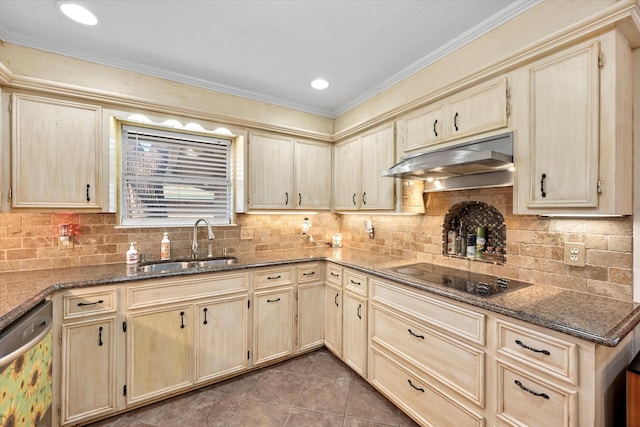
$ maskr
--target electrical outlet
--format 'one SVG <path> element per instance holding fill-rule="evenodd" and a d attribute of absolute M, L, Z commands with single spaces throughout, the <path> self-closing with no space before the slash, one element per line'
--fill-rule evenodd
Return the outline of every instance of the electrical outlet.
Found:
<path fill-rule="evenodd" d="M 565 242 L 565 252 L 564 250 L 565 258 L 565 264 L 572 266 L 576 266 L 583 267 L 585 266 L 586 251 L 584 243 L 579 243 Z"/>
<path fill-rule="evenodd" d="M 251 227 L 241 227 L 240 234 L 240 239 L 243 240 L 249 240 L 253 239 L 254 231 L 255 230 Z"/>

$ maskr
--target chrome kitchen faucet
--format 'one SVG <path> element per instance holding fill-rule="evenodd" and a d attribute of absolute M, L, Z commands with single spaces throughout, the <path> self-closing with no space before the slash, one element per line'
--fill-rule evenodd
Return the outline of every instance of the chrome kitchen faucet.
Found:
<path fill-rule="evenodd" d="M 215 238 L 213 231 L 212 231 L 210 223 L 205 219 L 201 218 L 201 219 L 196 220 L 193 230 L 193 237 L 191 254 L 193 259 L 197 259 L 198 257 L 197 229 L 198 225 L 201 221 L 205 223 L 207 227 L 208 231 L 208 257 L 212 257 L 212 242 Z"/>

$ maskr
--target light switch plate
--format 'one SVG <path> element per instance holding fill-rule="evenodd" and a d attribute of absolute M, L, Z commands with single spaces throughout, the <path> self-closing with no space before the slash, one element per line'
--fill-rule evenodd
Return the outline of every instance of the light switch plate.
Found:
<path fill-rule="evenodd" d="M 569 242 L 565 242 L 565 248 L 564 252 L 565 258 L 565 264 L 573 266 L 585 267 L 586 249 L 584 243 Z"/>

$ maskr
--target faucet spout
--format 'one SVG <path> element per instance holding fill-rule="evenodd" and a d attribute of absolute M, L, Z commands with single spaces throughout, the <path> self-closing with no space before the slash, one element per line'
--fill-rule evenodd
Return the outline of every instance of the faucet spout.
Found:
<path fill-rule="evenodd" d="M 204 222 L 207 227 L 208 233 L 208 257 L 212 257 L 212 246 L 211 242 L 216 238 L 212 230 L 209 222 L 205 218 L 201 218 L 196 220 L 193 228 L 193 232 L 192 249 L 191 248 L 192 255 L 192 259 L 197 259 L 198 257 L 197 227 L 200 222 Z"/>

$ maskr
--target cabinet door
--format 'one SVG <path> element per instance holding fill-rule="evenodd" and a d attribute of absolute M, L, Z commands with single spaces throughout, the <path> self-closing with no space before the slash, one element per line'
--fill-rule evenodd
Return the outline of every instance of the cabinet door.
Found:
<path fill-rule="evenodd" d="M 254 292 L 254 324 L 253 347 L 253 363 L 256 365 L 293 354 L 293 287 Z"/>
<path fill-rule="evenodd" d="M 362 152 L 362 194 L 360 194 L 361 202 L 360 209 L 367 210 L 371 209 L 376 210 L 381 210 L 394 209 L 395 179 L 388 177 L 382 177 L 381 173 L 390 167 L 395 163 L 395 151 L 394 132 L 393 123 L 365 134 L 361 136 Z"/>
<path fill-rule="evenodd" d="M 343 306 L 342 289 L 338 287 L 327 285 L 325 289 L 325 298 L 324 303 L 325 313 L 325 344 L 327 348 L 339 357 L 342 357 L 342 334 L 343 320 L 342 322 L 343 313 L 342 304 Z"/>
<path fill-rule="evenodd" d="M 304 351 L 312 348 L 322 346 L 324 339 L 324 304 L 325 292 L 323 283 L 312 283 L 298 286 L 298 307 L 297 311 L 298 335 L 298 351 Z"/>
<path fill-rule="evenodd" d="M 249 145 L 249 207 L 255 209 L 292 209 L 294 205 L 293 180 L 293 165 L 294 141 L 289 138 L 251 134 Z"/>
<path fill-rule="evenodd" d="M 100 107 L 96 106 L 19 94 L 13 96 L 12 135 L 12 181 L 13 190 L 12 202 L 14 207 L 31 208 L 96 209 L 101 207 L 102 133 L 101 119 L 102 115 Z"/>
<path fill-rule="evenodd" d="M 116 337 L 115 316 L 87 321 L 63 324 L 62 329 L 62 379 L 61 416 L 62 424 L 74 423 L 100 415 L 104 415 L 116 410 Z"/>
<path fill-rule="evenodd" d="M 343 349 L 342 358 L 349 366 L 362 376 L 366 378 L 367 372 L 367 309 L 366 299 L 357 296 L 348 292 L 344 292 L 343 321 Z"/>
<path fill-rule="evenodd" d="M 296 141 L 295 148 L 295 179 L 296 191 L 294 203 L 297 208 L 304 209 L 331 209 L 331 146 L 327 144 L 302 141 Z"/>
<path fill-rule="evenodd" d="M 191 385 L 191 363 L 192 357 L 191 350 L 193 339 L 192 316 L 192 306 L 186 305 L 160 309 L 148 312 L 131 314 L 129 318 L 128 343 L 128 382 L 127 403 L 132 404 L 159 397 L 181 390 Z"/>
<path fill-rule="evenodd" d="M 532 65 L 529 70 L 530 92 L 530 103 L 529 156 L 530 160 L 529 207 L 596 207 L 598 203 L 597 185 L 598 175 L 599 119 L 599 70 L 598 65 L 599 43 L 592 41 L 552 56 Z"/>
<path fill-rule="evenodd" d="M 444 117 L 444 105 L 440 103 L 429 105 L 404 117 L 398 121 L 398 133 L 404 152 L 408 152 L 429 147 L 444 141 L 444 132 L 445 126 L 443 121 Z"/>
<path fill-rule="evenodd" d="M 214 300 L 196 305 L 196 317 L 194 350 L 195 356 L 195 374 L 196 382 L 208 380 L 244 370 L 247 366 L 248 308 L 247 303 L 248 299 L 247 294 Z"/>
<path fill-rule="evenodd" d="M 336 145 L 334 149 L 334 208 L 337 210 L 356 210 L 360 208 L 361 198 L 362 160 L 362 146 L 359 138 L 355 138 Z"/>
<path fill-rule="evenodd" d="M 447 122 L 446 139 L 451 140 L 502 128 L 507 126 L 507 84 L 506 77 L 476 86 L 448 99 L 446 105 Z"/>

